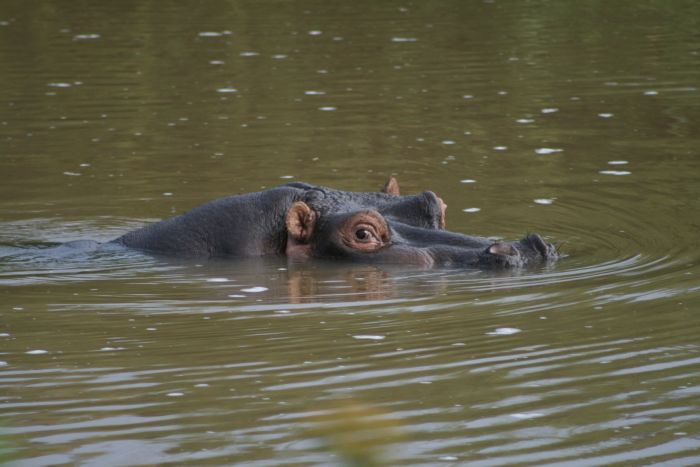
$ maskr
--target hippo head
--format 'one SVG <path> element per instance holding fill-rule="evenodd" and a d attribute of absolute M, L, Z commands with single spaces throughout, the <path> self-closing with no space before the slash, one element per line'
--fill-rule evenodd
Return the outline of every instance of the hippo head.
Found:
<path fill-rule="evenodd" d="M 427 267 L 436 266 L 448 267 L 479 266 L 506 268 L 555 259 L 557 255 L 556 249 L 534 233 L 515 243 L 495 242 L 486 238 L 469 236 L 444 230 L 446 204 L 431 191 L 411 196 L 400 196 L 397 181 L 391 178 L 381 193 L 355 193 L 356 198 L 348 198 L 348 193 L 307 185 L 302 199 L 291 204 L 286 213 L 287 244 L 286 255 L 292 258 L 316 258 L 345 259 L 357 262 L 408 264 Z"/>

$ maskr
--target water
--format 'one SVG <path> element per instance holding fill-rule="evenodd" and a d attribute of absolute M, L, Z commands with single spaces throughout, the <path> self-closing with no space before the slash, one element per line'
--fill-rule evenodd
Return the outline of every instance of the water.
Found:
<path fill-rule="evenodd" d="M 634 2 L 251 2 L 70 4 L 5 1 L 0 6 L 0 354 L 0 459 L 19 465 L 398 465 L 694 465 L 700 463 L 700 241 L 700 134 L 700 8 L 695 2 Z M 405 193 L 434 189 L 448 204 L 447 225 L 453 231 L 515 239 L 534 230 L 558 244 L 567 257 L 550 267 L 502 273 L 318 263 L 289 265 L 285 260 L 197 261 L 166 260 L 128 251 L 47 254 L 46 247 L 74 239 L 109 240 L 143 224 L 174 215 L 208 200 L 297 180 L 349 190 L 377 190 L 391 173 L 397 175 Z"/>

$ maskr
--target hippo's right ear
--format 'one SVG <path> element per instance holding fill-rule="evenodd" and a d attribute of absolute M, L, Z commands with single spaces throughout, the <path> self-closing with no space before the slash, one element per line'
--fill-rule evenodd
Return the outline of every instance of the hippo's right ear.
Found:
<path fill-rule="evenodd" d="M 307 243 L 310 239 L 315 227 L 316 214 L 306 203 L 299 201 L 293 203 L 287 211 L 285 223 L 289 235 L 296 240 L 300 242 Z"/>
<path fill-rule="evenodd" d="M 396 178 L 392 176 L 390 177 L 382 189 L 381 192 L 392 195 L 396 196 L 400 196 L 400 191 L 398 182 Z"/>

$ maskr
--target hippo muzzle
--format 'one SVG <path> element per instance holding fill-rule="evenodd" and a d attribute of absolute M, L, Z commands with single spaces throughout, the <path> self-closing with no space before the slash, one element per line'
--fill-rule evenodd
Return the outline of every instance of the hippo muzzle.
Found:
<path fill-rule="evenodd" d="M 329 216 L 305 230 L 306 240 L 294 236 L 294 228 L 290 229 L 291 235 L 290 243 L 297 245 L 305 241 L 310 246 L 303 256 L 334 259 L 345 259 L 357 262 L 407 264 L 424 267 L 471 267 L 512 268 L 555 260 L 559 256 L 555 247 L 536 234 L 531 234 L 517 242 L 508 243 L 446 231 L 413 226 L 390 220 L 377 211 L 365 210 L 356 212 Z M 298 205 L 293 209 L 306 210 Z M 288 256 L 296 256 L 293 251 Z"/>

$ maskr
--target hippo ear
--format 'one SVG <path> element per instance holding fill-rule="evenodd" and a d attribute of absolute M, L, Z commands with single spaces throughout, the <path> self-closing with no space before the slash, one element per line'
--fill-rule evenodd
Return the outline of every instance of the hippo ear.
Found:
<path fill-rule="evenodd" d="M 447 206 L 444 202 L 440 197 L 436 195 L 437 199 L 439 203 L 441 212 L 439 222 L 439 228 L 444 230 L 446 227 L 446 210 Z"/>
<path fill-rule="evenodd" d="M 297 201 L 291 205 L 287 212 L 285 221 L 288 234 L 292 236 L 297 241 L 305 243 L 309 241 L 315 228 L 316 214 L 305 202 Z"/>
<path fill-rule="evenodd" d="M 400 195 L 400 191 L 397 179 L 391 175 L 390 177 L 382 189 L 381 192 L 391 195 L 398 196 Z"/>

